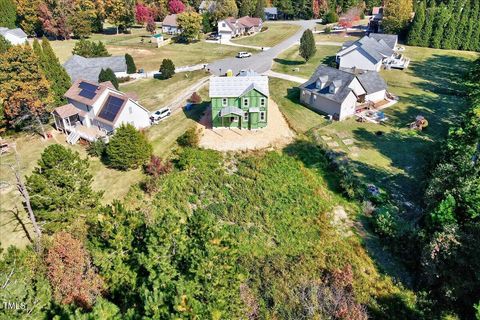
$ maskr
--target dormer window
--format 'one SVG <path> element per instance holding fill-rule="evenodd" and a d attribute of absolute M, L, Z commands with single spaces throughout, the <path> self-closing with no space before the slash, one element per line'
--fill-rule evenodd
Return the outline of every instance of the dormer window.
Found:
<path fill-rule="evenodd" d="M 316 88 L 319 89 L 321 89 L 321 81 L 319 80 L 317 80 L 316 84 Z"/>
<path fill-rule="evenodd" d="M 333 94 L 334 93 L 336 92 L 336 89 L 334 85 L 332 83 L 329 87 L 329 93 Z"/>

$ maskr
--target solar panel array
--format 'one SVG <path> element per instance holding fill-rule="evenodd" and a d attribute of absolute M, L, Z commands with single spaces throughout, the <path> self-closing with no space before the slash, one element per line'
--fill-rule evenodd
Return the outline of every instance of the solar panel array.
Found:
<path fill-rule="evenodd" d="M 115 119 L 123 104 L 125 100 L 114 96 L 109 96 L 105 104 L 98 115 L 98 117 L 102 118 L 108 121 L 113 122 Z"/>
<path fill-rule="evenodd" d="M 98 86 L 85 82 L 81 82 L 79 85 L 80 89 L 82 89 L 79 94 L 79 95 L 88 99 L 92 99 L 96 94 L 96 90 L 98 90 Z"/>

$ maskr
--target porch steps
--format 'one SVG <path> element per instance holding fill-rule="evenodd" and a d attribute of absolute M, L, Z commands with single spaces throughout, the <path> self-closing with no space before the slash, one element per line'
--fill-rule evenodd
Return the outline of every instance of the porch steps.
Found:
<path fill-rule="evenodd" d="M 73 131 L 68 135 L 67 139 L 67 143 L 72 144 L 72 145 L 77 143 L 80 138 L 80 134 L 78 132 L 74 131 Z"/>

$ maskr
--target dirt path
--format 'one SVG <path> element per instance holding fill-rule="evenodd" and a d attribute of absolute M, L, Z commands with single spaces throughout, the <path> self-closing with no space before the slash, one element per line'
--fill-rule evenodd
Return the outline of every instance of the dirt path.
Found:
<path fill-rule="evenodd" d="M 227 152 L 228 151 L 237 151 L 256 150 L 260 149 L 281 147 L 291 142 L 294 137 L 294 133 L 289 127 L 286 121 L 274 101 L 270 99 L 268 108 L 268 127 L 257 130 L 245 130 L 225 128 L 211 128 L 211 113 L 209 109 L 200 121 L 199 127 L 202 131 L 200 142 L 200 146 L 204 148 Z"/>

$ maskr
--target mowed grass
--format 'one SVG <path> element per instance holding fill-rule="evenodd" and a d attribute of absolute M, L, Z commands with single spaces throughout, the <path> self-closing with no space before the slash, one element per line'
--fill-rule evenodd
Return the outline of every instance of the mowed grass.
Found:
<path fill-rule="evenodd" d="M 479 53 L 414 47 L 407 47 L 404 54 L 411 59 L 411 66 L 405 71 L 396 70 L 382 71 L 381 75 L 386 80 L 389 91 L 399 97 L 399 102 L 393 106 L 383 110 L 389 119 L 385 125 L 357 122 L 353 119 L 319 126 L 317 130 L 317 136 L 329 136 L 332 140 L 324 142 L 337 142 L 338 146 L 332 149 L 345 153 L 349 156 L 357 174 L 365 179 L 365 182 L 373 183 L 388 190 L 399 200 L 419 203 L 422 190 L 422 183 L 428 173 L 424 169 L 437 149 L 436 143 L 444 138 L 450 126 L 459 120 L 467 106 L 466 97 L 462 96 L 462 77 L 466 72 L 470 62 L 479 56 Z M 429 122 L 429 127 L 423 132 L 411 131 L 408 127 L 418 114 L 425 116 Z M 290 123 L 298 123 L 302 116 L 302 112 L 292 112 L 288 109 L 296 110 L 295 103 L 288 99 L 294 105 L 282 109 Z M 296 72 L 277 63 L 274 65 L 275 71 L 298 75 L 304 71 Z M 325 52 L 323 56 L 317 52 L 316 61 L 328 60 L 333 52 Z M 309 118 L 306 114 L 313 112 L 305 108 L 304 129 L 316 127 L 308 124 Z M 284 99 L 289 89 L 287 85 L 277 99 Z M 343 142 L 347 139 L 355 140 L 353 145 L 348 145 Z M 312 64 L 311 72 L 317 66 Z M 289 52 L 283 53 L 288 59 Z M 290 61 L 298 61 L 294 58 L 289 58 Z"/>
<path fill-rule="evenodd" d="M 89 40 L 99 41 L 103 41 L 110 54 L 115 55 L 123 55 L 127 53 L 131 54 L 135 61 L 137 68 L 142 68 L 149 71 L 158 70 L 163 59 L 167 58 L 172 60 L 176 66 L 182 66 L 208 63 L 218 59 L 235 56 L 238 51 L 237 47 L 199 41 L 192 44 L 170 43 L 158 48 L 154 44 L 150 43 L 149 33 L 142 28 L 132 28 L 132 34 L 112 34 L 111 32 L 102 34 L 92 34 Z M 71 39 L 69 40 L 56 40 L 50 42 L 52 47 L 62 64 L 72 55 L 72 51 L 77 40 Z"/>
<path fill-rule="evenodd" d="M 316 127 L 324 125 L 326 121 L 323 116 L 299 104 L 299 90 L 295 87 L 299 84 L 282 79 L 274 78 L 270 78 L 269 81 L 270 93 L 272 98 L 276 102 L 291 128 L 298 133 L 302 134 Z"/>
<path fill-rule="evenodd" d="M 328 34 L 322 33 L 318 33 L 314 34 L 315 41 L 318 42 L 334 42 L 343 43 L 347 41 L 353 41 L 358 40 L 362 35 L 363 37 L 363 33 L 359 32 L 346 33 L 344 32 L 333 32 Z"/>
<path fill-rule="evenodd" d="M 246 45 L 262 47 L 272 47 L 280 43 L 294 35 L 300 28 L 300 26 L 291 24 L 283 23 L 266 23 L 263 25 L 269 28 L 265 31 L 261 32 L 251 36 L 247 36 L 232 40 L 232 42 L 239 44 Z"/>
<path fill-rule="evenodd" d="M 321 45 L 316 46 L 317 50 L 316 54 L 307 62 L 299 55 L 299 46 L 296 45 L 291 47 L 274 59 L 272 70 L 276 72 L 293 75 L 305 78 L 309 78 L 320 63 L 329 64 L 329 65 L 335 62 L 335 55 L 340 48 L 339 46 Z"/>
<path fill-rule="evenodd" d="M 120 89 L 125 92 L 133 92 L 137 94 L 142 105 L 151 111 L 157 110 L 162 107 L 166 106 L 170 102 L 183 91 L 187 89 L 196 83 L 201 79 L 208 76 L 204 71 L 196 71 L 192 72 L 176 73 L 172 78 L 164 80 L 156 79 L 141 79 L 133 81 L 133 82 L 121 85 Z"/>
<path fill-rule="evenodd" d="M 140 182 L 144 177 L 142 170 L 119 171 L 108 168 L 97 158 L 88 156 L 85 147 L 81 145 L 68 145 L 65 141 L 65 136 L 51 129 L 54 138 L 45 141 L 36 136 L 22 134 L 13 139 L 8 139 L 15 142 L 21 164 L 22 176 L 28 176 L 33 171 L 42 152 L 47 146 L 58 143 L 79 152 L 82 158 L 88 158 L 93 179 L 92 188 L 104 192 L 102 203 L 110 203 L 116 199 L 122 199 L 128 192 L 131 186 Z M 24 227 L 31 233 L 31 226 L 22 205 L 21 199 L 14 185 L 15 179 L 12 172 L 3 168 L 0 172 L 0 180 L 9 183 L 8 187 L 0 189 L 0 243 L 2 248 L 6 248 L 11 245 L 22 247 L 29 243 Z M 177 138 L 188 129 L 195 126 L 206 108 L 208 101 L 188 111 L 180 111 L 156 125 L 144 131 L 152 144 L 154 154 L 164 158 L 169 156 L 175 148 Z M 15 159 L 13 152 L 0 158 L 2 164 L 14 163 Z M 198 93 L 205 99 L 209 96 L 205 87 Z"/>

